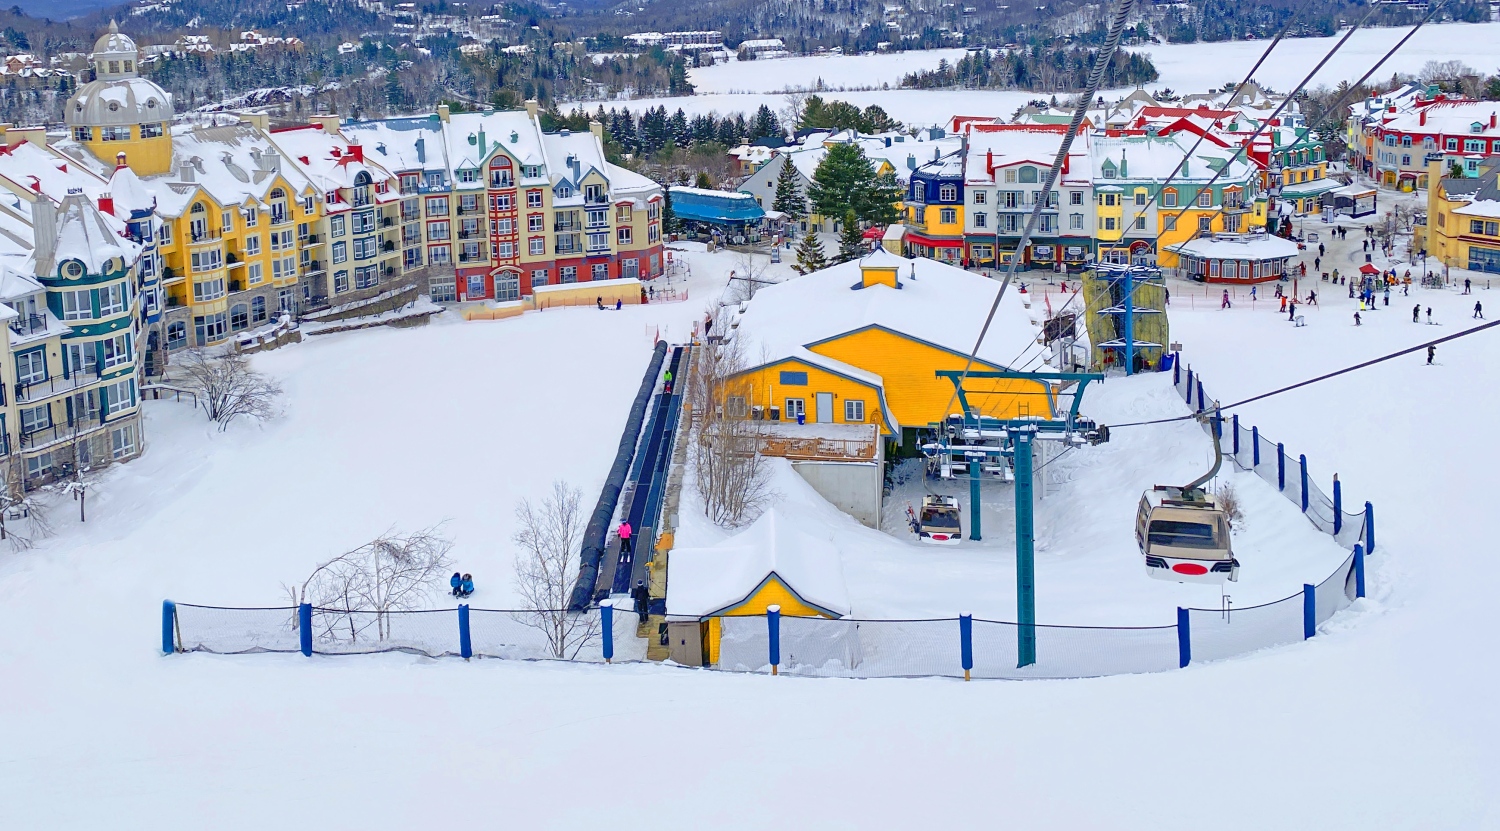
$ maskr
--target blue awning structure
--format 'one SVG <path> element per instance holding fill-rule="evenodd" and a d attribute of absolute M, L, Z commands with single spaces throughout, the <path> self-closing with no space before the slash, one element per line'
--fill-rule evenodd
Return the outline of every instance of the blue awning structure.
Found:
<path fill-rule="evenodd" d="M 725 226 L 739 226 L 759 224 L 765 217 L 765 212 L 752 194 L 738 193 L 686 187 L 671 187 L 669 191 L 673 210 L 678 219 Z"/>

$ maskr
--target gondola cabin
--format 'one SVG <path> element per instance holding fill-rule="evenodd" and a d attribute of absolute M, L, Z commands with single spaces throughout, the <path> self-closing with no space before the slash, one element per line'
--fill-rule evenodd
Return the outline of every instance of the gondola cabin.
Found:
<path fill-rule="evenodd" d="M 962 538 L 961 521 L 961 511 L 957 498 L 952 496 L 928 495 L 923 498 L 921 512 L 913 520 L 914 530 L 922 542 L 947 545 L 957 544 Z"/>
<path fill-rule="evenodd" d="M 1156 486 L 1142 496 L 1138 509 L 1136 536 L 1149 575 L 1159 579 L 1181 582 L 1213 583 L 1237 580 L 1239 564 L 1232 552 L 1230 528 L 1226 513 L 1218 507 L 1214 497 L 1199 490 L 1187 491 L 1175 486 Z"/>

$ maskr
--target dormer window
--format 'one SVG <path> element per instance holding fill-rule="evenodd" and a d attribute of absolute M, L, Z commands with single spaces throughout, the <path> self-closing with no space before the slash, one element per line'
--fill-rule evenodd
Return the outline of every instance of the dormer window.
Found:
<path fill-rule="evenodd" d="M 564 199 L 572 197 L 572 187 L 566 183 L 564 183 L 558 186 L 558 197 Z"/>
<path fill-rule="evenodd" d="M 85 269 L 83 265 L 76 261 L 69 261 L 63 265 L 62 272 L 65 277 L 72 279 L 77 279 L 82 278 L 85 274 Z"/>

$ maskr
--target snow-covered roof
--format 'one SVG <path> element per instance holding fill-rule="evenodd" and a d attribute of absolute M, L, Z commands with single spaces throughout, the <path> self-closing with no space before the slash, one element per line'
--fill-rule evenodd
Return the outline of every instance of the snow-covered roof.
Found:
<path fill-rule="evenodd" d="M 1398 113 L 1384 121 L 1383 128 L 1388 131 L 1454 136 L 1466 136 L 1489 137 L 1500 136 L 1500 112 L 1500 103 L 1492 101 L 1437 101 L 1408 111 Z"/>
<path fill-rule="evenodd" d="M 368 173 L 372 184 L 393 179 L 392 174 L 365 152 L 365 148 L 340 135 L 328 133 L 318 125 L 275 132 L 270 136 L 276 147 L 298 164 L 317 189 L 326 192 L 353 186 L 360 173 Z"/>
<path fill-rule="evenodd" d="M 56 245 L 52 263 L 37 261 L 36 273 L 44 275 L 53 273 L 56 263 L 72 260 L 80 261 L 92 275 L 104 272 L 106 263 L 116 258 L 122 258 L 128 266 L 138 259 L 142 250 L 140 245 L 120 236 L 111 218 L 106 218 L 84 194 L 71 194 L 64 198 L 58 208 Z"/>
<path fill-rule="evenodd" d="M 809 351 L 805 346 L 876 325 L 964 356 L 970 353 L 1000 287 L 999 281 L 927 258 L 906 259 L 882 250 L 867 256 L 865 264 L 897 268 L 901 289 L 880 285 L 856 288 L 862 284 L 861 261 L 849 261 L 759 290 L 741 317 L 737 333 L 747 339 L 748 354 L 759 355 L 764 347 L 769 360 L 788 358 L 817 362 L 830 360 Z M 1006 366 L 1035 342 L 1037 330 L 1014 287 L 1006 293 L 979 353 L 980 359 L 996 366 Z M 859 377 L 870 375 L 843 364 L 839 371 Z"/>
<path fill-rule="evenodd" d="M 436 115 L 427 117 L 408 117 L 347 123 L 340 128 L 345 137 L 359 141 L 371 157 L 393 172 L 420 171 L 448 171 L 447 146 L 442 133 L 443 122 Z"/>
<path fill-rule="evenodd" d="M 154 82 L 137 76 L 95 80 L 83 85 L 64 109 L 65 121 L 68 125 L 109 126 L 171 121 L 174 113 L 170 95 Z"/>
<path fill-rule="evenodd" d="M 119 166 L 111 176 L 109 182 L 109 190 L 114 202 L 116 216 L 122 219 L 127 219 L 133 211 L 148 212 L 156 208 L 156 196 L 128 166 Z"/>
<path fill-rule="evenodd" d="M 995 184 L 1002 169 L 1025 164 L 1041 167 L 1043 175 L 1053 163 L 1067 128 L 1038 125 L 974 125 L 970 131 L 965 164 L 965 181 L 977 184 Z M 1059 184 L 1067 186 L 1087 185 L 1090 180 L 1091 136 L 1085 132 L 1075 137 L 1071 143 L 1066 166 L 1059 176 Z"/>
<path fill-rule="evenodd" d="M 1262 234 L 1217 234 L 1211 237 L 1195 238 L 1182 243 L 1168 246 L 1168 250 L 1184 255 L 1207 259 L 1265 260 L 1293 257 L 1298 254 L 1297 244 L 1277 236 Z"/>
<path fill-rule="evenodd" d="M 178 216 L 191 196 L 191 189 L 172 188 L 178 198 L 167 192 L 166 182 L 181 182 L 181 165 L 187 163 L 193 167 L 192 182 L 223 206 L 242 205 L 249 201 L 263 202 L 279 175 L 291 187 L 290 197 L 294 198 L 308 190 L 313 184 L 299 163 L 287 157 L 277 145 L 283 134 L 277 134 L 275 144 L 251 124 L 238 123 L 219 126 L 196 126 L 173 134 L 174 157 L 179 167 L 172 172 L 149 178 L 149 185 L 155 188 L 163 216 Z"/>
<path fill-rule="evenodd" d="M 1115 172 L 1114 180 L 1163 182 L 1167 179 L 1187 184 L 1209 181 L 1214 178 L 1219 167 L 1228 164 L 1230 168 L 1218 177 L 1218 182 L 1227 185 L 1243 183 L 1257 175 L 1255 167 L 1240 154 L 1238 147 L 1224 148 L 1210 141 L 1203 141 L 1184 166 L 1184 158 L 1197 141 L 1196 134 L 1183 132 L 1162 136 L 1097 136 L 1092 139 L 1093 174 L 1095 181 L 1109 181 L 1104 175 L 1106 160 Z M 1119 173 L 1123 165 L 1125 174 Z"/>
<path fill-rule="evenodd" d="M 478 168 L 497 146 L 522 165 L 546 165 L 539 125 L 524 111 L 498 111 L 482 113 L 453 113 L 444 128 L 448 160 L 452 170 Z M 480 147 L 481 134 L 485 145 Z"/>
<path fill-rule="evenodd" d="M 108 182 L 71 158 L 64 157 L 46 147 L 23 141 L 10 148 L 0 151 L 0 175 L 12 181 L 22 190 L 47 196 L 58 203 L 71 191 L 79 189 L 94 200 L 109 190 Z M 29 213 L 29 207 L 22 207 Z"/>
<path fill-rule="evenodd" d="M 709 548 L 674 548 L 668 561 L 667 611 L 668 615 L 707 616 L 732 608 L 747 599 L 773 575 L 808 604 L 840 617 L 849 615 L 851 608 L 838 549 L 823 535 L 817 535 L 774 506 L 743 531 Z"/>
<path fill-rule="evenodd" d="M 1463 206 L 1454 209 L 1453 213 L 1461 215 L 1491 218 L 1500 218 L 1500 201 L 1485 199 L 1477 199 Z"/>

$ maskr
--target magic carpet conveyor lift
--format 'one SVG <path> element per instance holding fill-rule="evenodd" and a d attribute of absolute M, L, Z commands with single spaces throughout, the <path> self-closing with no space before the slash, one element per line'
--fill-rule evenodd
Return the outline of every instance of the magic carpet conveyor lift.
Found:
<path fill-rule="evenodd" d="M 983 371 L 938 370 L 936 374 L 953 382 L 963 415 L 934 426 L 938 440 L 921 446 L 924 455 L 945 460 L 948 469 L 961 458 L 970 479 L 970 540 L 982 540 L 980 517 L 980 481 L 986 463 L 1009 459 L 1015 474 L 1018 666 L 1023 667 L 1036 663 L 1033 483 L 1033 446 L 1037 440 L 1060 441 L 1071 447 L 1108 441 L 1108 428 L 1079 415 L 1082 394 L 1090 381 L 1104 379 L 1100 373 Z M 1071 405 L 1063 419 L 1030 417 L 999 419 L 978 414 L 970 403 L 963 385 L 965 380 L 1007 379 L 1037 381 L 1047 387 L 1048 411 L 1055 413 L 1058 389 L 1050 382 L 1076 382 Z"/>

